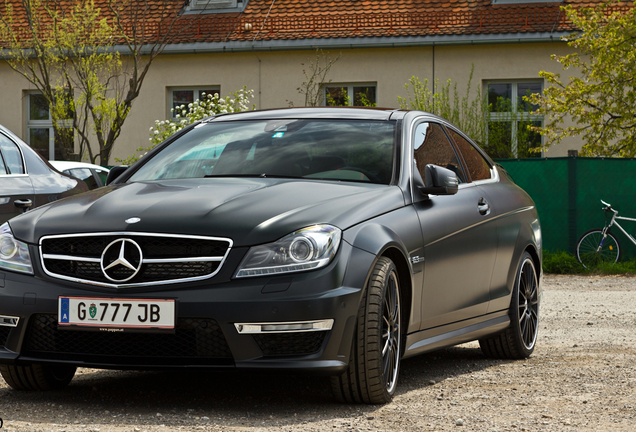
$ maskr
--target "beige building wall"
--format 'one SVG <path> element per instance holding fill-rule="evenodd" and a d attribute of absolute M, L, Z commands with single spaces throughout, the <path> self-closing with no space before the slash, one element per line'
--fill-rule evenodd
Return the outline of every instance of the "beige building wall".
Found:
<path fill-rule="evenodd" d="M 168 119 L 170 106 L 169 89 L 175 87 L 220 86 L 222 96 L 246 86 L 254 91 L 253 103 L 261 109 L 304 105 L 304 96 L 297 91 L 305 79 L 302 69 L 309 70 L 309 63 L 316 60 L 315 51 L 309 50 L 271 51 L 228 53 L 164 54 L 155 60 L 112 153 L 110 163 L 114 164 L 114 158 L 125 158 L 134 153 L 138 147 L 149 146 L 149 129 L 156 120 Z M 559 71 L 559 64 L 549 58 L 551 54 L 567 54 L 567 44 L 557 43 L 542 43 L 449 45 L 391 48 L 339 49 L 323 51 L 326 56 L 333 58 L 341 56 L 334 64 L 328 76 L 333 84 L 360 83 L 375 83 L 377 87 L 377 104 L 381 107 L 398 107 L 397 96 L 406 96 L 404 85 L 412 75 L 431 82 L 434 78 L 444 83 L 448 78 L 458 85 L 459 94 L 463 95 L 468 80 L 471 64 L 475 65 L 472 86 L 482 85 L 489 80 L 539 79 L 540 70 Z M 24 95 L 30 88 L 28 82 L 10 70 L 6 63 L 0 63 L 0 91 L 7 101 L 21 101 L 17 110 L 15 105 L 5 104 L 0 109 L 0 123 L 12 130 L 26 140 L 26 116 Z M 580 140 L 571 139 L 549 150 L 546 156 L 565 156 L 568 149 L 580 149 Z"/>

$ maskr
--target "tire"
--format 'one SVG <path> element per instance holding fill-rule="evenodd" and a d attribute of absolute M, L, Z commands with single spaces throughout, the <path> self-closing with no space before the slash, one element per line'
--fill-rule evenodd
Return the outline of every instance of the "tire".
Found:
<path fill-rule="evenodd" d="M 65 388 L 71 381 L 76 371 L 76 367 L 65 365 L 31 364 L 26 366 L 0 365 L 0 372 L 7 384 L 16 390 L 27 391 L 31 391 L 38 390 L 42 391 L 59 390 Z"/>
<path fill-rule="evenodd" d="M 587 232 L 580 237 L 576 246 L 576 256 L 578 261 L 586 268 L 592 268 L 601 263 L 615 263 L 621 260 L 621 249 L 620 244 L 617 238 L 608 231 L 602 245 L 599 251 L 599 246 L 604 237 L 601 229 L 595 229 Z"/>
<path fill-rule="evenodd" d="M 331 377 L 331 387 L 335 399 L 344 403 L 382 404 L 390 402 L 396 389 L 402 350 L 400 288 L 396 266 L 389 258 L 381 257 L 375 265 L 362 299 L 358 314 L 356 329 L 347 371 L 339 376 Z"/>
<path fill-rule="evenodd" d="M 491 337 L 479 340 L 481 349 L 486 357 L 501 359 L 523 359 L 529 357 L 535 348 L 538 330 L 539 305 L 538 294 L 539 286 L 534 262 L 528 252 L 523 253 L 516 274 L 509 312 L 511 323 L 507 329 Z"/>

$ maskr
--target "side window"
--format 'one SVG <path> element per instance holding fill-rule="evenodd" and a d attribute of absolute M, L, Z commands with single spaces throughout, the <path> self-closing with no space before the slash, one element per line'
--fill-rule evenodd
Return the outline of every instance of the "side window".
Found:
<path fill-rule="evenodd" d="M 6 168 L 3 157 L 2 158 L 2 154 L 0 151 L 0 175 L 6 175 L 7 173 Z"/>
<path fill-rule="evenodd" d="M 94 189 L 98 187 L 98 186 L 94 178 L 92 173 L 89 169 L 83 168 L 77 168 L 75 169 L 71 169 L 70 172 L 71 175 L 85 182 L 89 189 Z"/>
<path fill-rule="evenodd" d="M 416 127 L 414 141 L 414 157 L 417 168 L 423 180 L 425 181 L 425 175 L 424 171 L 427 164 L 434 164 L 451 170 L 456 173 L 460 183 L 465 183 L 466 179 L 461 168 L 459 161 L 455 152 L 443 129 L 439 124 L 426 122 L 420 124 Z"/>
<path fill-rule="evenodd" d="M 0 134 L 0 150 L 4 159 L 4 162 L 7 174 L 24 174 L 25 172 L 22 157 L 17 145 L 4 136 Z"/>
<path fill-rule="evenodd" d="M 464 158 L 469 173 L 472 181 L 483 180 L 489 179 L 492 177 L 490 165 L 484 157 L 463 137 L 452 129 L 449 129 L 451 135 Z"/>

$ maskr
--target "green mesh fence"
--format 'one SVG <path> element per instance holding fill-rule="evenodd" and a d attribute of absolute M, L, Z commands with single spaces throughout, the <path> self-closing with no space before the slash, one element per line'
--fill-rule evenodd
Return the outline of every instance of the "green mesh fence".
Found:
<path fill-rule="evenodd" d="M 576 241 L 586 231 L 593 228 L 603 228 L 605 221 L 605 214 L 602 210 L 601 199 L 609 203 L 619 212 L 619 216 L 636 218 L 636 159 L 608 158 L 565 158 L 556 158 L 508 160 L 497 160 L 513 178 L 535 201 L 541 222 L 545 250 L 575 252 Z M 623 259 L 636 257 L 636 248 L 625 235 L 616 228 L 611 231 L 616 235 L 623 249 Z M 636 222 L 620 221 L 621 225 L 633 236 L 636 231 Z"/>

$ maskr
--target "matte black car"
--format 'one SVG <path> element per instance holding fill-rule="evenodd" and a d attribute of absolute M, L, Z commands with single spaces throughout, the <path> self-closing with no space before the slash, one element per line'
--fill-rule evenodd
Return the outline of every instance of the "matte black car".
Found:
<path fill-rule="evenodd" d="M 15 216 L 20 214 L 27 210 L 59 199 L 77 194 L 88 190 L 86 184 L 67 175 L 60 174 L 47 163 L 32 149 L 19 138 L 4 127 L 0 126 L 0 224 Z"/>
<path fill-rule="evenodd" d="M 478 338 L 485 356 L 516 359 L 530 356 L 537 338 L 541 272 L 541 230 L 533 201 L 461 131 L 442 119 L 424 112 L 374 109 L 309 108 L 262 111 L 214 116 L 197 123 L 171 137 L 130 168 L 113 168 L 108 186 L 23 214 L 0 227 L 0 372 L 13 389 L 55 389 L 69 384 L 77 367 L 132 369 L 200 367 L 302 371 L 329 374 L 336 399 L 348 402 L 387 403 L 396 390 L 400 359 Z"/>

